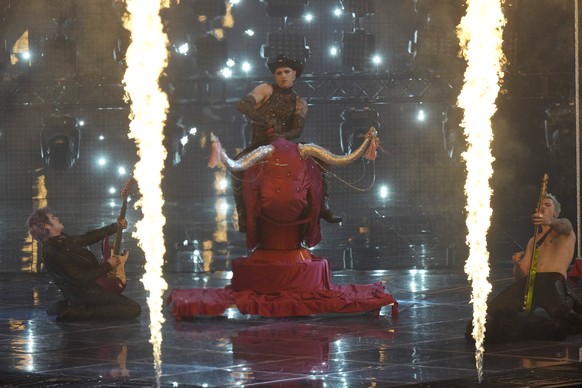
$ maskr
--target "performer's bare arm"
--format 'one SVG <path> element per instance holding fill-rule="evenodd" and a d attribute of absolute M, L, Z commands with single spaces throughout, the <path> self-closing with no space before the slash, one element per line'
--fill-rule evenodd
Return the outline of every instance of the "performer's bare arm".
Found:
<path fill-rule="evenodd" d="M 562 218 L 562 219 L 552 219 L 549 225 L 551 228 L 553 230 L 559 234 L 564 235 L 568 235 L 573 232 L 573 227 L 570 221 L 567 219 Z"/>
<path fill-rule="evenodd" d="M 525 276 L 529 273 L 530 264 L 531 262 L 532 252 L 531 248 L 533 244 L 533 238 L 531 238 L 529 242 L 525 251 L 516 252 L 512 257 L 513 264 L 513 275 L 516 281 Z"/>

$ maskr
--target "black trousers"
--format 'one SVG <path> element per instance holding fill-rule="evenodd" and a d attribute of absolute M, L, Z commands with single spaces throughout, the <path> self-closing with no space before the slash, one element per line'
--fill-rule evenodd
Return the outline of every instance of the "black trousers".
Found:
<path fill-rule="evenodd" d="M 129 298 L 122 294 L 103 289 L 99 287 L 93 287 L 88 289 L 72 301 L 69 299 L 71 318 L 120 319 L 130 319 L 138 317 L 141 313 L 141 306 Z"/>
<path fill-rule="evenodd" d="M 572 299 L 568 294 L 566 281 L 560 273 L 536 273 L 532 303 L 532 309 L 538 307 L 543 308 L 550 317 L 554 319 L 560 319 L 567 315 L 573 307 L 573 303 Z M 497 314 L 509 311 L 514 312 L 521 312 L 524 307 L 524 303 L 526 292 L 526 286 L 528 275 L 504 289 L 488 302 L 488 313 L 493 316 Z"/>

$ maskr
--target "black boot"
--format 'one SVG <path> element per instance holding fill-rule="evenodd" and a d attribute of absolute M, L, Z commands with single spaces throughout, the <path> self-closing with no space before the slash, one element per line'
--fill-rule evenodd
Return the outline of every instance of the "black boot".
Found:
<path fill-rule="evenodd" d="M 343 221 L 343 218 L 334 215 L 329 207 L 329 202 L 328 185 L 330 173 L 326 171 L 322 170 L 321 172 L 322 178 L 322 186 L 323 196 L 320 209 L 320 218 L 324 219 L 327 223 L 339 223 Z"/>
<path fill-rule="evenodd" d="M 69 306 L 64 309 L 57 315 L 56 320 L 60 322 L 65 321 L 73 321 L 89 319 L 93 318 L 93 315 L 89 309 L 81 305 L 75 306 Z"/>

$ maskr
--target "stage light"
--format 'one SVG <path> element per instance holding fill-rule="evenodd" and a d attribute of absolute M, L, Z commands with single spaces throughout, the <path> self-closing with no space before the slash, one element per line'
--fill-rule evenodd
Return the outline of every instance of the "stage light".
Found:
<path fill-rule="evenodd" d="M 340 16 L 343 14 L 342 10 L 339 8 L 335 8 L 333 12 L 335 16 L 339 17 Z"/>
<path fill-rule="evenodd" d="M 182 146 L 186 146 L 189 142 L 189 139 L 187 135 L 184 135 L 180 140 L 180 142 Z"/>
<path fill-rule="evenodd" d="M 329 51 L 330 55 L 336 57 L 338 53 L 338 49 L 335 47 L 331 47 Z"/>
<path fill-rule="evenodd" d="M 227 51 L 227 44 L 226 40 L 218 40 L 212 33 L 208 33 L 197 39 L 195 43 L 196 47 L 196 62 L 200 69 L 209 73 L 210 74 L 216 74 L 225 64 L 228 58 Z"/>
<path fill-rule="evenodd" d="M 251 37 L 255 35 L 255 34 L 254 30 L 250 29 L 246 29 L 248 30 L 245 30 L 244 34 L 245 32 L 245 36 L 246 35 Z"/>
<path fill-rule="evenodd" d="M 243 62 L 241 68 L 242 66 L 242 70 L 246 73 L 248 73 L 251 69 L 252 68 L 249 62 Z"/>
<path fill-rule="evenodd" d="M 78 127 L 76 118 L 68 115 L 53 115 L 43 118 L 43 128 L 41 132 L 41 155 L 48 167 L 59 170 L 63 170 L 71 168 L 79 157 L 80 143 L 80 131 Z"/>
<path fill-rule="evenodd" d="M 372 59 L 376 50 L 375 37 L 372 33 L 368 33 L 361 29 L 358 29 L 352 32 L 344 32 L 342 38 L 342 64 L 351 68 L 356 71 L 361 71 L 369 68 L 372 64 Z"/>
<path fill-rule="evenodd" d="M 420 122 L 424 122 L 426 117 L 426 114 L 424 109 L 422 105 L 422 103 L 420 103 L 417 109 L 417 120 Z"/>
<path fill-rule="evenodd" d="M 125 168 L 126 167 L 121 166 L 119 167 L 118 168 L 118 175 L 121 176 L 125 176 L 127 172 Z"/>
<path fill-rule="evenodd" d="M 233 73 L 232 70 L 227 67 L 225 67 L 220 71 L 222 76 L 226 79 L 231 78 Z"/>
<path fill-rule="evenodd" d="M 261 0 L 261 2 L 266 3 L 266 9 L 267 15 L 271 17 L 294 18 L 299 18 L 303 16 L 305 9 L 309 2 L 308 0 Z"/>
<path fill-rule="evenodd" d="M 187 43 L 183 43 L 179 45 L 178 45 L 176 49 L 176 52 L 182 55 L 186 55 L 189 51 L 189 44 Z"/>
<path fill-rule="evenodd" d="M 102 157 L 100 157 L 97 162 L 98 165 L 101 166 L 101 167 L 106 165 L 107 163 L 107 162 L 106 158 Z"/>
<path fill-rule="evenodd" d="M 388 196 L 389 192 L 388 187 L 389 186 L 383 185 L 381 187 L 380 185 L 379 195 L 381 199 L 385 200 Z"/>
<path fill-rule="evenodd" d="M 305 63 L 310 56 L 310 50 L 306 43 L 306 36 L 302 34 L 286 33 L 272 32 L 267 34 L 268 44 L 261 47 L 261 56 L 269 61 L 273 60 L 280 54 L 284 54 L 291 58 L 303 60 Z"/>
<path fill-rule="evenodd" d="M 306 14 L 304 18 L 307 22 L 311 22 L 314 18 L 313 14 L 309 13 L 307 14 Z"/>
<path fill-rule="evenodd" d="M 340 139 L 342 152 L 345 154 L 349 154 L 358 148 L 362 143 L 370 127 L 375 127 L 379 132 L 380 128 L 380 121 L 379 114 L 375 109 L 367 107 L 361 108 L 350 107 L 343 110 L 340 116 L 342 120 L 340 124 Z"/>
<path fill-rule="evenodd" d="M 375 14 L 375 4 L 374 0 L 341 0 L 342 6 L 345 12 L 354 14 L 357 17 L 362 17 L 366 15 Z"/>
<path fill-rule="evenodd" d="M 24 68 L 31 66 L 31 57 L 29 42 L 29 33 L 26 29 L 21 35 L 15 42 L 10 50 L 6 46 L 4 49 L 6 56 L 10 52 L 10 64 L 13 66 L 18 66 Z"/>

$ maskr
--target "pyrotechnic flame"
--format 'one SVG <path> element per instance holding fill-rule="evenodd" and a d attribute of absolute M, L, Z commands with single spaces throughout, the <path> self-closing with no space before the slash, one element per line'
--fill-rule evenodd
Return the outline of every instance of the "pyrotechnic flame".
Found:
<path fill-rule="evenodd" d="M 131 103 L 130 126 L 129 137 L 135 139 L 137 145 L 139 160 L 134 169 L 134 176 L 138 183 L 142 197 L 136 206 L 142 209 L 143 218 L 136 224 L 135 236 L 146 257 L 145 274 L 141 280 L 149 294 L 147 301 L 150 313 L 150 342 L 153 347 L 154 361 L 158 385 L 161 373 L 161 345 L 162 341 L 161 328 L 164 321 L 162 310 L 164 292 L 167 288 L 167 284 L 163 278 L 162 268 L 165 249 L 163 230 L 165 219 L 162 212 L 164 201 L 161 188 L 162 174 L 166 153 L 163 143 L 163 129 L 169 105 L 167 97 L 159 88 L 158 80 L 168 61 L 167 37 L 164 33 L 160 15 L 160 8 L 169 6 L 169 0 L 126 0 L 128 15 L 123 24 L 131 33 L 132 41 L 127 50 L 126 57 L 127 68 L 124 78 L 125 90 Z"/>
<path fill-rule="evenodd" d="M 487 279 L 489 275 L 489 253 L 487 249 L 486 238 L 490 223 L 492 211 L 490 206 L 491 190 L 489 182 L 493 172 L 492 165 L 493 159 L 490 148 L 493 136 L 491 125 L 491 118 L 496 110 L 495 102 L 500 89 L 500 82 L 503 76 L 502 68 L 505 60 L 502 50 L 502 36 L 505 20 L 501 7 L 501 0 L 467 0 L 467 10 L 458 27 L 457 31 L 463 55 L 467 62 L 464 86 L 458 98 L 458 105 L 465 110 L 462 124 L 469 147 L 463 156 L 466 163 L 467 175 L 465 186 L 468 234 L 466 240 L 469 250 L 469 256 L 465 265 L 465 270 L 472 285 L 471 301 L 473 305 L 473 336 L 476 348 L 476 365 L 480 383 L 482 376 L 487 298 L 491 290 L 491 286 Z"/>

